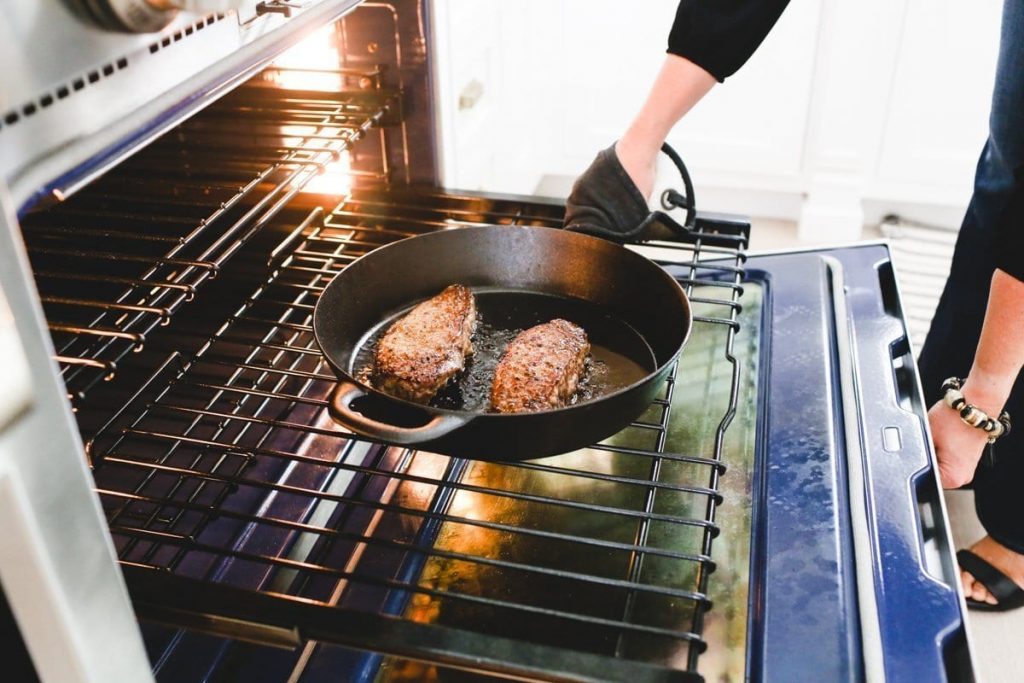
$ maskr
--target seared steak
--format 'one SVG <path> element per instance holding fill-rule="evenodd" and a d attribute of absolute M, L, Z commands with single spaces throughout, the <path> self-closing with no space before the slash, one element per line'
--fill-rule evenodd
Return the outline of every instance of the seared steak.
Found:
<path fill-rule="evenodd" d="M 464 369 L 466 356 L 472 353 L 472 337 L 476 324 L 476 311 L 474 298 L 469 289 L 460 285 L 452 285 L 436 296 L 419 304 L 392 325 L 380 340 L 375 351 L 375 383 L 383 392 L 425 404 L 456 375 Z"/>
<path fill-rule="evenodd" d="M 492 406 L 497 412 L 509 413 L 544 410 L 564 406 L 571 398 L 576 390 L 590 346 L 586 333 L 581 327 L 562 319 L 556 319 L 521 332 L 509 345 L 496 368 L 491 395 Z"/>

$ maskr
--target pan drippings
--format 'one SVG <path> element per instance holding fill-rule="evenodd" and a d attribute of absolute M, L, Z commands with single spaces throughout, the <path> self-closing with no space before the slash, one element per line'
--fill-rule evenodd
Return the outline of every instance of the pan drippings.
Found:
<path fill-rule="evenodd" d="M 474 352 L 467 360 L 466 369 L 434 397 L 430 405 L 437 408 L 475 412 L 489 412 L 491 388 L 495 368 L 508 345 L 522 330 L 556 318 L 562 318 L 575 323 L 585 330 L 591 342 L 591 352 L 577 390 L 569 404 L 576 404 L 602 396 L 641 380 L 656 369 L 653 353 L 640 335 L 627 324 L 598 306 L 581 300 L 520 291 L 474 290 L 478 313 L 478 324 L 473 339 Z M 378 341 L 395 320 L 407 313 L 408 308 L 386 319 L 366 337 L 354 359 L 351 372 L 360 382 L 372 383 L 374 352 Z"/>

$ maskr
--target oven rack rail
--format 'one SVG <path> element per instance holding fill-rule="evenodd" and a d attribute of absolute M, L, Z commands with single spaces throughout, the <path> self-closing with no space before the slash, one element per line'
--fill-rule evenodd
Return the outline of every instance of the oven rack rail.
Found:
<path fill-rule="evenodd" d="M 713 313 L 695 317 L 695 324 L 722 328 L 731 381 L 711 453 L 672 453 L 665 448 L 676 371 L 666 383 L 665 392 L 629 430 L 638 443 L 593 445 L 596 458 L 626 458 L 643 463 L 643 472 L 629 476 L 538 461 L 488 465 L 500 474 L 483 482 L 466 478 L 472 462 L 389 447 L 352 435 L 326 418 L 326 399 L 335 380 L 312 340 L 311 317 L 317 294 L 348 263 L 376 247 L 421 232 L 475 224 L 561 225 L 561 208 L 534 205 L 528 210 L 479 197 L 398 191 L 354 193 L 327 216 L 312 215 L 285 237 L 272 255 L 272 273 L 191 359 L 172 357 L 88 445 L 97 486 L 136 605 L 143 617 L 258 641 L 310 648 L 306 640 L 320 640 L 453 667 L 543 678 L 555 672 L 614 672 L 641 680 L 697 680 L 697 661 L 705 646 L 702 633 L 712 554 L 724 433 L 736 409 L 740 373 L 731 349 L 737 332 L 748 226 L 703 220 L 692 243 L 658 245 L 673 252 L 672 265 L 688 269 L 683 286 Z M 423 582 L 421 571 L 428 561 L 459 563 L 522 575 L 524 581 L 564 581 L 581 591 L 603 591 L 616 596 L 617 614 L 595 614 L 592 604 L 537 605 Z M 420 623 L 424 606 L 439 601 L 606 632 L 615 646 L 603 654 Z M 567 552 L 596 550 L 628 558 L 623 576 L 610 576 L 433 545 L 439 525 L 452 524 L 475 534 L 503 534 L 555 544 Z M 573 514 L 624 520 L 636 526 L 633 539 L 613 539 L 516 524 L 515 520 L 484 520 L 459 507 L 460 497 L 502 501 Z M 569 495 L 518 490 L 506 484 L 523 472 L 553 477 L 567 487 L 613 486 L 637 492 L 636 506 L 619 506 Z M 629 657 L 638 638 L 686 642 L 689 652 L 684 672 L 671 670 Z M 632 619 L 638 603 L 654 596 L 689 605 L 689 624 L 650 624 Z M 645 580 L 644 565 L 654 557 L 693 568 L 689 585 L 663 585 Z M 680 524 L 699 530 L 700 546 L 689 551 L 658 545 L 656 527 Z M 662 513 L 657 503 L 668 496 L 695 498 L 702 513 L 693 517 Z M 393 575 L 368 572 L 362 565 L 368 556 L 397 559 Z M 695 470 L 691 480 L 670 480 L 663 472 L 680 463 Z M 700 240 L 705 235 L 734 242 L 734 247 L 707 246 Z M 368 596 L 380 598 L 368 613 L 352 605 Z M 253 545 L 249 539 L 270 534 L 280 543 Z M 405 490 L 420 491 L 423 499 L 402 497 Z M 482 655 L 503 650 L 501 662 Z"/>
<path fill-rule="evenodd" d="M 24 217 L 23 232 L 69 398 L 76 409 L 98 383 L 113 378 L 126 355 L 141 350 L 152 332 L 165 324 L 256 234 L 279 214 L 297 194 L 384 119 L 396 98 L 381 90 L 381 70 L 325 69 L 346 86 L 354 82 L 366 90 L 292 91 L 249 83 L 153 143 L 150 147 L 61 204 Z M 291 71 L 275 66 L 271 71 L 280 78 Z"/>

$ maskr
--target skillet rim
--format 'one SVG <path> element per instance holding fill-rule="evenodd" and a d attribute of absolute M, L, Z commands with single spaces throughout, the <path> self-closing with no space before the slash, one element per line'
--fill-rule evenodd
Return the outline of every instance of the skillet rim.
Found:
<path fill-rule="evenodd" d="M 581 233 L 545 226 L 523 226 L 481 225 L 434 231 L 409 237 L 378 247 L 354 260 L 341 270 L 319 295 L 313 311 L 313 335 L 320 352 L 339 380 L 355 384 L 366 392 L 433 415 L 469 416 L 473 419 L 484 418 L 512 418 L 528 416 L 556 415 L 615 398 L 637 389 L 651 381 L 678 360 L 691 335 L 693 326 L 693 314 L 690 299 L 678 281 L 654 261 L 628 248 L 605 239 Z M 440 408 L 407 400 L 384 392 L 360 381 L 339 366 L 325 350 L 321 338 L 321 303 L 325 294 L 340 281 L 345 272 L 369 258 L 414 240 L 458 233 L 470 234 L 500 230 L 513 230 L 518 229 L 550 231 L 573 236 L 569 238 L 609 245 L 622 251 L 630 258 L 646 267 L 652 267 L 671 284 L 670 289 L 677 295 L 685 313 L 685 331 L 677 347 L 666 361 L 640 379 L 614 391 L 580 403 L 545 410 L 504 413 Z M 521 291 L 544 294 L 548 293 L 525 289 Z"/>

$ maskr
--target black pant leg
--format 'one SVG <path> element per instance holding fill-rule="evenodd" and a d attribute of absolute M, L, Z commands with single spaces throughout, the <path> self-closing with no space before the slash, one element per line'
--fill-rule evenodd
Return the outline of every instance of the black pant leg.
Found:
<path fill-rule="evenodd" d="M 995 180 L 991 140 L 982 154 L 975 191 L 958 237 L 951 271 L 918 362 L 924 393 L 929 406 L 940 399 L 942 381 L 951 376 L 966 377 L 972 365 L 986 311 L 991 281 L 1000 247 L 995 219 L 1017 191 Z M 986 531 L 1000 543 L 1018 552 L 1024 553 L 1024 379 L 1019 378 L 1004 408 L 1019 422 L 1019 427 L 998 440 L 993 449 L 993 458 L 983 457 L 975 473 L 973 484 L 977 514 Z"/>

